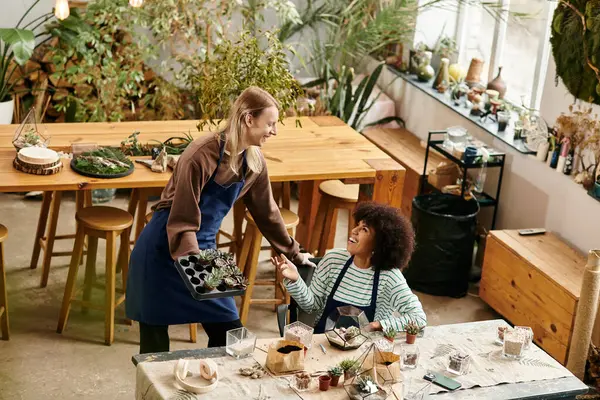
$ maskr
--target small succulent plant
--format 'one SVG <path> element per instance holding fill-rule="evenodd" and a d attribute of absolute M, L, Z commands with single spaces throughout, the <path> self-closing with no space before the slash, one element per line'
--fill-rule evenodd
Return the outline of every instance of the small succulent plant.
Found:
<path fill-rule="evenodd" d="M 343 372 L 357 370 L 359 365 L 359 364 L 358 360 L 352 359 L 345 359 L 338 364 L 339 368 L 341 368 Z"/>
<path fill-rule="evenodd" d="M 354 338 L 360 335 L 360 330 L 359 328 L 355 326 L 352 326 L 348 328 L 344 334 L 344 339 L 347 341 L 349 341 Z"/>
<path fill-rule="evenodd" d="M 331 367 L 328 371 L 331 376 L 340 376 L 343 374 L 344 370 L 338 365 Z"/>
<path fill-rule="evenodd" d="M 223 280 L 223 274 L 218 270 L 214 270 L 210 276 L 204 281 L 204 287 L 208 290 L 212 290 L 219 286 Z"/>
<path fill-rule="evenodd" d="M 413 321 L 409 321 L 404 325 L 404 329 L 407 334 L 412 335 L 416 335 L 420 332 L 420 328 L 417 323 Z"/>
<path fill-rule="evenodd" d="M 396 336 L 397 335 L 397 331 L 394 328 L 390 327 L 384 331 L 384 337 L 388 338 L 393 340 Z"/>

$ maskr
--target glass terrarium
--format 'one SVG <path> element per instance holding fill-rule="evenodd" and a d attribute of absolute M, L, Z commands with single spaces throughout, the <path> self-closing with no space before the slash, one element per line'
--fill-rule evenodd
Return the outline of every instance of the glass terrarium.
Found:
<path fill-rule="evenodd" d="M 34 107 L 32 107 L 16 131 L 12 141 L 13 145 L 17 151 L 26 147 L 47 147 L 49 144 L 50 138 L 47 133 L 43 134 L 41 133 L 36 120 L 36 112 Z"/>
<path fill-rule="evenodd" d="M 419 356 L 419 349 L 417 345 L 413 344 L 401 344 L 401 369 L 413 369 L 417 368 L 418 364 Z"/>
<path fill-rule="evenodd" d="M 429 394 L 432 382 L 428 382 L 421 379 L 409 378 L 403 382 L 403 392 L 404 400 L 422 400 L 426 399 Z"/>
<path fill-rule="evenodd" d="M 520 359 L 522 355 L 525 348 L 525 344 L 527 340 L 527 336 L 524 332 L 516 330 L 512 330 L 505 332 L 504 337 L 503 352 L 503 356 L 510 359 Z"/>
<path fill-rule="evenodd" d="M 402 381 L 402 374 L 400 366 L 401 357 L 397 352 L 389 351 L 381 351 L 375 344 L 371 344 L 365 352 L 357 359 L 358 367 L 356 376 L 344 382 L 344 388 L 351 399 L 368 399 L 373 400 L 391 398 L 397 398 L 395 392 L 392 388 L 395 384 Z"/>
<path fill-rule="evenodd" d="M 306 348 L 310 349 L 312 344 L 312 340 L 314 328 L 307 325 L 299 321 L 284 326 L 284 340 L 296 341 L 302 343 Z"/>
<path fill-rule="evenodd" d="M 325 329 L 325 334 L 330 344 L 333 346 L 343 350 L 349 350 L 358 348 L 367 341 L 367 337 L 364 332 L 369 323 L 368 319 L 363 311 L 353 306 L 342 306 L 335 309 L 327 318 Z"/>
<path fill-rule="evenodd" d="M 463 375 L 467 373 L 470 365 L 471 358 L 468 354 L 461 352 L 457 351 L 449 356 L 449 363 L 447 369 L 447 371 L 452 373 L 456 375 Z"/>
<path fill-rule="evenodd" d="M 256 335 L 251 332 L 244 327 L 227 331 L 226 336 L 226 353 L 237 359 L 239 359 L 251 356 L 254 352 L 256 343 Z"/>

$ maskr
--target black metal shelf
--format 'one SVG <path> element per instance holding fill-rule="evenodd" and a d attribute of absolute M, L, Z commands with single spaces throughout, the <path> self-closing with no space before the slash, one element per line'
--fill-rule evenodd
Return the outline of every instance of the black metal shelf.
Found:
<path fill-rule="evenodd" d="M 427 145 L 421 185 L 421 192 L 422 194 L 426 187 L 439 190 L 429 183 L 427 175 L 427 167 L 430 149 L 432 148 L 439 153 L 460 167 L 462 175 L 461 197 L 464 197 L 466 190 L 468 173 L 469 169 L 476 169 L 481 168 L 482 164 L 481 162 L 467 164 L 463 160 L 458 158 L 445 149 L 442 145 L 444 141 L 437 139 L 432 139 L 432 136 L 446 134 L 446 131 L 430 131 L 428 135 Z M 486 168 L 500 168 L 495 197 L 485 192 L 479 193 L 472 193 L 472 195 L 481 207 L 494 207 L 491 228 L 495 230 L 495 225 L 499 203 L 500 192 L 505 163 L 506 154 L 493 151 L 489 154 L 495 160 L 487 163 Z"/>

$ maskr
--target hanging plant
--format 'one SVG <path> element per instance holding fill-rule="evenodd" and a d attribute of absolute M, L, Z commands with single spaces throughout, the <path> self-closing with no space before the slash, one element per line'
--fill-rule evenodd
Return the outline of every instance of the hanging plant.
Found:
<path fill-rule="evenodd" d="M 560 77 L 570 93 L 579 99 L 600 105 L 600 0 L 578 1 L 561 0 L 553 16 L 551 41 L 553 54 L 556 64 L 556 70 L 557 78 Z"/>

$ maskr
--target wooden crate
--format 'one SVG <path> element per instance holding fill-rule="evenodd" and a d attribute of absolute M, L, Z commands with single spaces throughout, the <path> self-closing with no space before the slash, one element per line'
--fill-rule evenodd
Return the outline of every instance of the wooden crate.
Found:
<path fill-rule="evenodd" d="M 521 236 L 514 230 L 491 231 L 487 239 L 479 294 L 482 299 L 514 325 L 530 326 L 533 330 L 535 342 L 558 361 L 566 364 L 586 260 L 583 255 L 570 247 L 555 235 L 551 233 L 535 236 Z"/>

